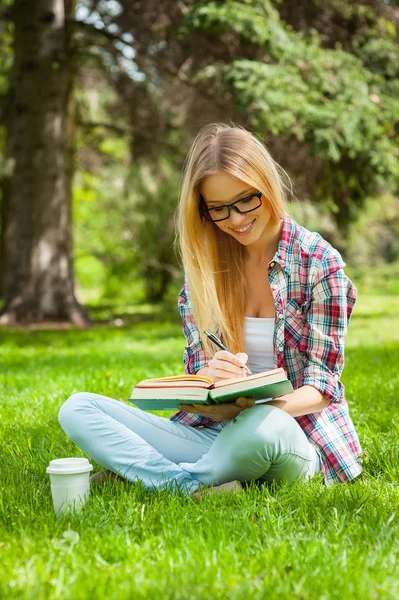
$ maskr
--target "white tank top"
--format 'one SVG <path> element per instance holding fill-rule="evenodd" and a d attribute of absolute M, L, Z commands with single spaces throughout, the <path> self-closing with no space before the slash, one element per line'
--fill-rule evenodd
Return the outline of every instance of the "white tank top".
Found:
<path fill-rule="evenodd" d="M 273 358 L 273 347 L 274 325 L 275 321 L 274 317 L 268 318 L 261 318 L 245 317 L 244 330 L 246 346 L 246 352 L 249 356 L 247 365 L 252 372 L 254 374 L 270 370 L 275 368 Z"/>

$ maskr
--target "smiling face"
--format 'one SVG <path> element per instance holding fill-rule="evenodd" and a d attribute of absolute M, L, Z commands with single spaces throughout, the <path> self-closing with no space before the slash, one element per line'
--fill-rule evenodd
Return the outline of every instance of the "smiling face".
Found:
<path fill-rule="evenodd" d="M 214 223 L 219 229 L 232 236 L 243 245 L 248 246 L 262 244 L 263 239 L 267 242 L 269 229 L 273 229 L 275 225 L 271 218 L 271 214 L 262 195 L 262 203 L 260 207 L 246 214 L 240 214 L 234 210 L 230 210 L 230 216 L 228 219 Z M 199 187 L 208 209 L 234 202 L 249 195 L 258 191 L 257 189 L 247 184 L 241 180 L 231 175 L 221 172 L 206 178 Z"/>

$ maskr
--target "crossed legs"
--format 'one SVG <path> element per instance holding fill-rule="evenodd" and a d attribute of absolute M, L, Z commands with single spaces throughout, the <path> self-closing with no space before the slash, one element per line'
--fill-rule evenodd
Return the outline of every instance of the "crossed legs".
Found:
<path fill-rule="evenodd" d="M 205 428 L 196 429 L 144 411 L 119 401 L 97 394 L 83 392 L 72 395 L 62 406 L 58 415 L 60 423 L 66 434 L 89 456 L 112 471 L 131 481 L 141 480 L 146 488 L 166 489 L 175 486 L 188 495 L 203 485 L 216 485 L 236 479 L 242 481 L 258 480 L 259 482 L 285 478 L 292 481 L 300 477 L 311 477 L 320 469 L 318 455 L 295 420 L 288 414 L 278 408 L 265 405 L 252 407 L 243 411 L 221 431 Z"/>

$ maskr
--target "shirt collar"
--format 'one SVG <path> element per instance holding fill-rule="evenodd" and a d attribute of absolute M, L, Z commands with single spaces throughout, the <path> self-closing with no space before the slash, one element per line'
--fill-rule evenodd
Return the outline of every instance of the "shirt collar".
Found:
<path fill-rule="evenodd" d="M 278 262 L 281 268 L 285 270 L 289 274 L 290 272 L 290 265 L 289 260 L 292 255 L 292 246 L 296 231 L 296 225 L 293 219 L 285 211 L 283 219 L 283 225 L 280 239 L 277 251 L 271 262 Z"/>

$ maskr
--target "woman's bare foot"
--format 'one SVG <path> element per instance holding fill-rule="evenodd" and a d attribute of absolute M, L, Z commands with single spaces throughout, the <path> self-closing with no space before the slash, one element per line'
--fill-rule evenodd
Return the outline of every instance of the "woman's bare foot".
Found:
<path fill-rule="evenodd" d="M 201 497 L 210 493 L 234 493 L 239 491 L 243 489 L 242 483 L 237 480 L 232 480 L 234 481 L 224 483 L 220 485 L 208 487 L 201 487 L 194 492 L 193 492 L 192 496 L 194 500 L 198 501 Z"/>

